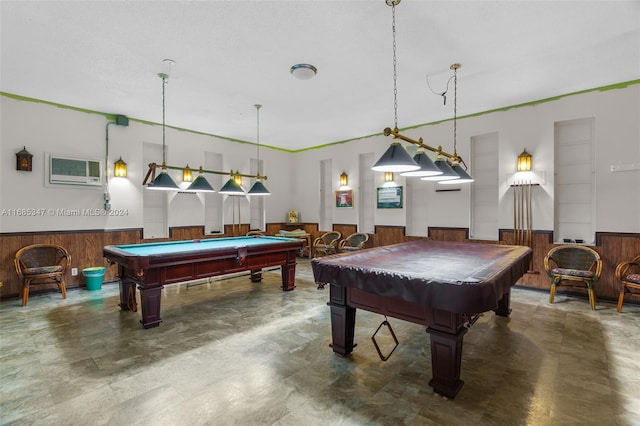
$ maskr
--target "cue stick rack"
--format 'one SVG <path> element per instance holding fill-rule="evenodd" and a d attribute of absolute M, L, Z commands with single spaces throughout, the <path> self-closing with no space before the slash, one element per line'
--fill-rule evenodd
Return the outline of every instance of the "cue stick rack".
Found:
<path fill-rule="evenodd" d="M 514 221 L 513 236 L 514 244 L 532 247 L 531 211 L 531 181 L 516 181 L 512 187 L 514 190 Z"/>
<path fill-rule="evenodd" d="M 531 191 L 533 186 L 538 186 L 538 184 L 534 184 L 529 180 L 520 180 L 511 185 L 514 191 L 513 206 L 514 217 L 513 238 L 513 244 L 526 246 L 533 249 L 532 234 L 533 234 L 532 225 L 532 212 Z M 537 273 L 537 271 L 532 270 L 531 264 L 528 273 Z"/>

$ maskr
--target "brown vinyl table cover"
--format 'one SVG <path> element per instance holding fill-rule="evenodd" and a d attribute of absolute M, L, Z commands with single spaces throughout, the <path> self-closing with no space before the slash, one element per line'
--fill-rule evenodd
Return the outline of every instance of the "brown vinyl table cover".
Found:
<path fill-rule="evenodd" d="M 330 283 L 338 286 L 356 288 L 375 294 L 399 299 L 426 307 L 464 314 L 480 313 L 496 309 L 499 301 L 528 269 L 532 256 L 532 251 L 529 247 L 470 243 L 418 240 L 404 243 L 313 259 L 312 265 L 315 281 L 319 283 Z"/>

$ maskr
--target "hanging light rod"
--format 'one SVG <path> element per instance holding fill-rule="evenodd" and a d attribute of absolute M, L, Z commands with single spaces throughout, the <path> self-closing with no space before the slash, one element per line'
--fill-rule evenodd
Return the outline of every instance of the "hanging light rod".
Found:
<path fill-rule="evenodd" d="M 435 153 L 459 162 L 466 165 L 460 156 L 443 151 L 441 145 L 437 148 L 432 147 L 423 143 L 421 137 L 419 141 L 410 138 L 399 133 L 398 129 L 391 130 L 393 129 L 386 127 L 383 132 L 385 136 L 392 136 L 397 139 L 399 139 Z"/>
<path fill-rule="evenodd" d="M 183 171 L 186 167 L 170 166 L 163 163 L 159 165 L 155 162 L 148 165 L 149 169 L 146 174 L 142 185 L 146 185 L 150 178 L 152 181 L 155 179 L 156 169 L 158 168 L 162 169 L 177 170 Z M 239 176 L 249 178 L 262 179 L 266 180 L 268 176 L 258 175 L 260 174 L 255 175 L 243 174 L 236 171 L 225 172 L 219 171 L 207 170 L 200 167 L 198 170 L 199 173 L 207 173 L 212 174 L 234 176 L 232 177 Z"/>

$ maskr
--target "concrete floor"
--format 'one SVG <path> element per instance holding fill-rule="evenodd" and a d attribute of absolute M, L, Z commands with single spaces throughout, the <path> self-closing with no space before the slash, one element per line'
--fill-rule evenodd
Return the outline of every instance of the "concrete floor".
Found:
<path fill-rule="evenodd" d="M 145 331 L 139 323 L 140 313 L 119 311 L 118 285 L 106 284 L 98 291 L 70 290 L 65 301 L 58 292 L 32 296 L 26 309 L 15 299 L 0 302 L 0 424 L 33 425 L 419 425 L 640 425 L 640 306 L 627 304 L 619 315 L 613 303 L 600 301 L 592 312 L 586 299 L 558 294 L 553 305 L 548 304 L 548 293 L 514 288 L 510 320 L 486 312 L 465 336 L 462 367 L 463 389 L 453 401 L 434 394 L 427 383 L 431 376 L 429 339 L 422 326 L 389 318 L 401 344 L 386 363 L 380 360 L 370 338 L 384 317 L 362 311 L 357 312 L 356 333 L 357 347 L 351 357 L 343 358 L 331 352 L 328 289 L 316 290 L 308 259 L 299 259 L 294 292 L 281 292 L 279 271 L 265 272 L 263 283 L 253 284 L 245 276 L 192 286 L 184 284 L 165 287 L 162 302 L 162 325 Z"/>

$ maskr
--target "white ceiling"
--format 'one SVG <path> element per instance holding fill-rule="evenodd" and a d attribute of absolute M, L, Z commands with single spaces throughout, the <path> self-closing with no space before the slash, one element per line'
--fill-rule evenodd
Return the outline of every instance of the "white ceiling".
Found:
<path fill-rule="evenodd" d="M 166 71 L 163 58 L 175 59 L 166 89 L 166 124 L 255 143 L 257 139 L 256 103 L 264 104 L 260 112 L 260 144 L 295 150 L 377 133 L 394 125 L 392 45 L 392 9 L 382 0 L 338 1 L 21 1 L 1 0 L 1 91 L 101 112 L 113 113 L 158 123 L 162 122 L 162 83 L 157 73 Z M 458 116 L 480 112 L 640 78 L 640 1 L 433 1 L 403 0 L 396 8 L 398 126 L 403 128 L 453 117 L 453 89 L 451 85 L 447 105 L 427 87 L 427 76 L 434 91 L 443 92 L 452 73 L 448 66 L 458 61 Z M 304 81 L 293 78 L 288 69 L 296 63 L 311 63 L 319 69 L 314 79 Z"/>

